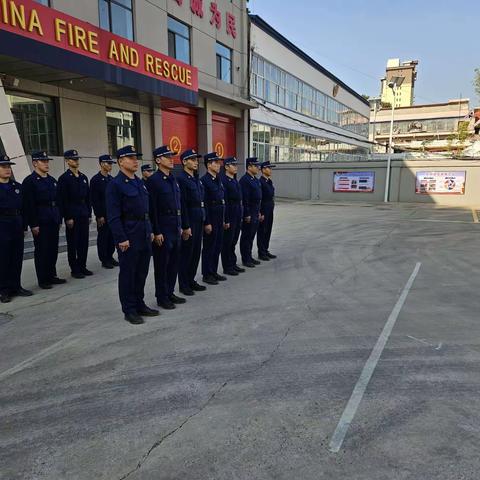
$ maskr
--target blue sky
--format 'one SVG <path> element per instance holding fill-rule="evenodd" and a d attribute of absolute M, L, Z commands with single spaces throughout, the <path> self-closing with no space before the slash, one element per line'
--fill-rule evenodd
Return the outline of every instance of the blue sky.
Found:
<path fill-rule="evenodd" d="M 374 0 L 250 0 L 248 5 L 251 12 L 259 15 L 281 33 L 358 92 L 374 96 L 379 95 L 379 79 L 384 75 L 387 59 L 419 60 L 416 99 L 416 104 L 446 101 L 460 96 L 471 98 L 471 105 L 480 105 L 480 99 L 476 97 L 472 83 L 475 68 L 480 66 L 480 6 L 472 0 L 400 0 L 396 1 Z"/>

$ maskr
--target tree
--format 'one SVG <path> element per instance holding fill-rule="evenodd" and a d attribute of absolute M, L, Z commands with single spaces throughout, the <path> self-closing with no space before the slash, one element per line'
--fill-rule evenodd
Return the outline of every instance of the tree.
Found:
<path fill-rule="evenodd" d="M 475 75 L 473 83 L 475 88 L 476 93 L 480 100 L 480 68 L 476 68 L 475 71 Z"/>

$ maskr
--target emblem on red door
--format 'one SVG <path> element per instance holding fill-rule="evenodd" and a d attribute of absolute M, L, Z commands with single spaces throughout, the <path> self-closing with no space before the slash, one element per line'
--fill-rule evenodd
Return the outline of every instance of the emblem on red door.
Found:
<path fill-rule="evenodd" d="M 180 138 L 177 136 L 172 136 L 170 140 L 169 145 L 170 150 L 174 152 L 177 155 L 181 152 L 182 146 Z"/>
<path fill-rule="evenodd" d="M 224 146 L 221 142 L 217 142 L 215 146 L 215 151 L 220 158 L 223 158 L 224 156 L 225 151 Z"/>

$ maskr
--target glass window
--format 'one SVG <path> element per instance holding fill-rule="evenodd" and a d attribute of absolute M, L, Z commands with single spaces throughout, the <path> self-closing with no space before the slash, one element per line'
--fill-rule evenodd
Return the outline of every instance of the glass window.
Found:
<path fill-rule="evenodd" d="M 323 93 L 269 62 L 254 54 L 252 58 L 252 95 L 269 102 L 303 114 L 307 116 L 319 119 L 335 125 L 339 125 L 343 128 L 368 138 L 368 130 L 369 118 L 362 115 Z"/>
<path fill-rule="evenodd" d="M 100 27 L 113 33 L 133 41 L 134 34 L 133 31 L 133 11 L 132 0 L 99 0 L 99 9 Z"/>
<path fill-rule="evenodd" d="M 136 113 L 111 109 L 107 109 L 106 115 L 107 119 L 107 129 L 109 153 L 114 156 L 118 149 L 128 145 L 132 145 L 138 148 L 138 132 L 138 119 Z"/>
<path fill-rule="evenodd" d="M 15 121 L 16 126 L 26 153 L 30 155 L 33 151 L 40 150 L 44 150 L 53 155 L 58 155 L 59 151 L 56 112 L 56 106 L 54 100 L 50 98 L 27 94 L 19 93 L 7 93 L 7 99 Z"/>
<path fill-rule="evenodd" d="M 217 71 L 217 78 L 228 83 L 232 83 L 232 51 L 227 47 L 217 42 L 216 47 Z"/>
<path fill-rule="evenodd" d="M 168 46 L 169 56 L 188 64 L 190 63 L 190 30 L 188 26 L 171 17 L 168 17 Z"/>
<path fill-rule="evenodd" d="M 33 0 L 36 1 L 38 3 L 39 3 L 46 6 L 50 6 L 50 0 Z"/>

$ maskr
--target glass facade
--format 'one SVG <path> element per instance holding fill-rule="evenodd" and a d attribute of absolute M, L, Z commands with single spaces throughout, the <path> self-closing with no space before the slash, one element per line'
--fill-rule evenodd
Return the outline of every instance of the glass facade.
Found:
<path fill-rule="evenodd" d="M 43 150 L 47 151 L 50 155 L 59 155 L 59 150 L 57 124 L 56 105 L 53 99 L 29 94 L 7 92 L 7 98 L 20 137 L 26 154 L 30 154 L 35 151 Z"/>
<path fill-rule="evenodd" d="M 132 0 L 99 0 L 99 7 L 100 27 L 113 33 L 133 41 L 133 11 Z"/>
<path fill-rule="evenodd" d="M 216 52 L 217 74 L 217 78 L 228 83 L 232 83 L 232 50 L 225 46 L 217 42 L 216 45 Z"/>
<path fill-rule="evenodd" d="M 253 147 L 253 155 L 258 157 L 261 161 L 282 162 L 319 162 L 327 159 L 330 154 L 368 155 L 368 149 L 349 144 L 337 142 L 323 138 L 302 133 L 297 131 L 289 130 L 259 123 L 252 123 L 251 127 Z"/>
<path fill-rule="evenodd" d="M 190 28 L 186 25 L 178 21 L 171 17 L 168 17 L 168 51 L 169 56 L 188 64 L 190 64 Z"/>
<path fill-rule="evenodd" d="M 106 115 L 107 117 L 107 130 L 109 154 L 115 155 L 117 150 L 127 145 L 132 145 L 138 148 L 138 123 L 137 114 L 130 112 L 111 109 L 107 109 Z"/>
<path fill-rule="evenodd" d="M 418 120 L 399 121 L 395 121 L 393 130 L 394 134 L 422 134 L 420 133 L 436 134 L 455 133 L 458 129 L 458 122 L 462 120 L 458 118 L 446 118 L 442 119 Z M 371 132 L 375 131 L 375 135 L 389 135 L 390 131 L 390 122 L 380 122 L 382 123 L 371 124 Z"/>
<path fill-rule="evenodd" d="M 272 64 L 258 55 L 253 53 L 251 69 L 251 92 L 253 96 L 279 106 L 331 124 L 368 138 L 369 124 L 369 118 L 364 116 L 318 90 L 289 73 Z"/>

